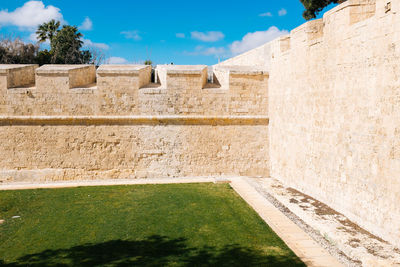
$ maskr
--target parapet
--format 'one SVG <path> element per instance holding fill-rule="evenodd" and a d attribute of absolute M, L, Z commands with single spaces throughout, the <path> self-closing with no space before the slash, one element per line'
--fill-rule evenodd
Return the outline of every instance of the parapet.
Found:
<path fill-rule="evenodd" d="M 22 90 L 6 90 L 0 93 L 0 115 L 13 116 L 49 116 L 62 115 L 87 116 L 178 115 L 266 115 L 268 110 L 268 67 L 240 66 L 214 66 L 215 83 L 207 83 L 207 67 L 203 65 L 198 66 L 162 65 L 157 67 L 160 83 L 151 83 L 152 66 L 136 65 L 102 65 L 97 70 L 97 87 L 95 66 L 81 65 L 46 65 L 36 69 L 36 85 Z M 5 71 L 4 80 L 9 78 Z"/>
<path fill-rule="evenodd" d="M 337 28 L 351 25 L 369 18 L 375 15 L 376 11 L 376 0 L 348 0 L 324 14 L 323 19 L 327 24 L 334 24 Z"/>
<path fill-rule="evenodd" d="M 98 68 L 97 73 L 97 85 L 99 90 L 106 89 L 138 89 L 143 87 L 151 82 L 151 74 L 152 68 L 148 65 L 103 65 Z"/>
<path fill-rule="evenodd" d="M 44 65 L 36 70 L 36 87 L 39 89 L 43 89 L 64 90 L 68 89 L 86 87 L 96 82 L 96 71 L 94 65 Z"/>
<path fill-rule="evenodd" d="M 159 80 L 161 84 L 161 87 L 171 89 L 203 89 L 207 83 L 207 65 L 158 65 L 156 70 L 158 75 Z"/>
<path fill-rule="evenodd" d="M 23 65 L 17 64 L 19 65 L 0 64 L 0 89 L 8 89 L 20 87 L 30 86 L 35 84 L 35 71 L 38 67 L 38 65 L 31 64 L 27 65 Z"/>
<path fill-rule="evenodd" d="M 305 45 L 310 46 L 322 41 L 322 39 L 324 31 L 324 23 L 323 19 L 317 19 L 315 20 L 309 21 L 296 28 L 291 31 L 290 36 L 290 41 L 292 46 L 295 47 Z M 286 41 L 281 40 L 281 44 Z"/>
<path fill-rule="evenodd" d="M 392 9 L 392 5 L 390 0 L 347 0 L 347 1 L 337 6 L 324 14 L 323 19 L 318 19 L 307 22 L 292 30 L 289 35 L 282 36 L 270 42 L 271 48 L 271 57 L 273 58 L 289 51 L 293 48 L 310 47 L 316 44 L 321 43 L 327 38 L 334 38 L 338 35 L 343 35 L 350 27 L 352 25 L 365 20 L 374 16 L 378 10 L 388 9 Z M 386 5 L 381 1 L 385 1 Z"/>
<path fill-rule="evenodd" d="M 233 90 L 242 89 L 240 90 L 246 89 L 251 90 L 255 88 L 263 88 L 263 86 L 255 86 L 254 82 L 265 83 L 265 88 L 267 88 L 267 85 L 269 74 L 267 67 L 241 66 L 214 66 L 214 81 L 222 87 L 220 88 Z"/>

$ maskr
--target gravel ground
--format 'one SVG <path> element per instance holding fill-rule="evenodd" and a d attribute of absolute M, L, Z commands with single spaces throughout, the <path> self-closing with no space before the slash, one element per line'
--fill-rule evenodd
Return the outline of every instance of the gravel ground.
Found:
<path fill-rule="evenodd" d="M 277 180 L 272 178 L 248 178 L 247 180 L 276 207 L 280 210 L 295 223 L 305 231 L 317 242 L 334 256 L 347 266 L 400 266 L 400 250 L 358 226 L 341 214 L 313 198 L 291 188 L 287 188 Z"/>

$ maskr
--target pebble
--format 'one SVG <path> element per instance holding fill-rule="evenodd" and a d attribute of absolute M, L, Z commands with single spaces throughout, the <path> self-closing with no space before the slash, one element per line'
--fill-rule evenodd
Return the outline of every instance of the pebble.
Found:
<path fill-rule="evenodd" d="M 20 218 L 20 216 L 13 216 L 12 219 Z"/>
<path fill-rule="evenodd" d="M 0 220 L 0 224 L 3 224 L 5 221 L 6 220 Z"/>

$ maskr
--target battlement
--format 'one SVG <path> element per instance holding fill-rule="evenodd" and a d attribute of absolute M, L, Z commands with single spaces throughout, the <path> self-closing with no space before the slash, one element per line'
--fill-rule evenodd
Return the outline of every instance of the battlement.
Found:
<path fill-rule="evenodd" d="M 133 90 L 137 90 L 151 83 L 151 66 L 141 65 L 103 65 L 98 68 L 97 73 L 97 85 L 100 90 L 114 90 L 118 89 L 122 90 L 125 88 Z"/>
<path fill-rule="evenodd" d="M 44 65 L 36 70 L 36 88 L 43 90 L 47 89 L 52 90 L 65 90 L 75 88 L 86 87 L 94 83 L 96 79 L 95 66 L 91 65 Z"/>
<path fill-rule="evenodd" d="M 97 70 L 92 65 L 72 65 L 18 66 L 2 65 L 0 95 L 0 138 L 7 140 L 0 145 L 3 157 L 0 156 L 0 181 L 27 181 L 162 177 L 242 175 L 249 176 L 268 176 L 268 71 L 246 67 L 231 67 L 217 68 L 215 75 L 226 81 L 221 85 L 207 82 L 207 66 L 158 65 L 154 72 L 159 83 L 152 83 L 152 67 L 142 65 L 102 65 Z M 243 141 L 247 143 L 248 149 L 242 150 Z M 17 145 L 18 151 L 12 153 Z"/>
<path fill-rule="evenodd" d="M 255 87 L 263 87 L 267 88 L 267 84 L 269 75 L 267 67 L 240 66 L 216 66 L 214 69 L 214 79 L 218 85 L 222 88 L 233 90 L 242 90 L 251 89 Z M 258 81 L 260 84 L 257 86 L 250 88 L 249 85 Z"/>
<path fill-rule="evenodd" d="M 35 84 L 35 71 L 38 67 L 38 65 L 24 65 L 20 64 L 16 65 L 0 65 L 0 88 L 8 89 L 12 88 L 28 86 Z"/>
<path fill-rule="evenodd" d="M 207 83 L 207 65 L 158 65 L 154 72 L 159 83 L 151 83 L 152 66 L 140 65 L 102 65 L 97 69 L 92 65 L 46 65 L 39 67 L 35 65 L 0 65 L 2 81 L 0 85 L 0 115 L 10 116 L 33 115 L 80 115 L 84 116 L 103 115 L 179 115 L 183 114 L 200 115 L 267 115 L 268 72 L 266 68 L 245 66 L 230 66 L 218 67 L 214 69 L 214 83 Z"/>
<path fill-rule="evenodd" d="M 156 70 L 162 87 L 169 89 L 203 89 L 207 82 L 207 65 L 158 65 Z"/>

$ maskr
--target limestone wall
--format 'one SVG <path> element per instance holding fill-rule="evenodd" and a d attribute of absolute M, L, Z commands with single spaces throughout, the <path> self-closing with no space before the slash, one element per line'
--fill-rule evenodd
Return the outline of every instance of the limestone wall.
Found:
<path fill-rule="evenodd" d="M 179 120 L 175 120 L 175 125 L 161 125 L 157 123 L 126 123 L 114 125 L 106 121 L 103 125 L 55 125 L 51 123 L 44 125 L 24 125 L 4 126 L 0 127 L 0 137 L 4 140 L 1 144 L 0 165 L 0 180 L 6 182 L 78 180 L 122 178 L 150 178 L 240 175 L 246 176 L 250 175 L 263 176 L 268 174 L 268 134 L 266 125 L 180 125 Z"/>
<path fill-rule="evenodd" d="M 290 35 L 281 37 L 263 46 L 231 59 L 218 65 L 238 65 L 242 66 L 263 65 L 267 61 L 270 74 L 269 83 L 269 111 L 270 123 L 269 127 L 271 176 L 279 179 L 288 186 L 293 187 L 331 206 L 371 232 L 400 247 L 400 78 L 400 1 L 380 0 L 349 0 L 327 12 L 322 19 L 310 21 L 291 31 Z M 261 47 L 269 47 L 270 51 L 266 52 Z"/>
<path fill-rule="evenodd" d="M 226 83 L 222 86 L 215 84 L 207 84 L 207 66 L 157 66 L 161 84 L 151 84 L 151 66 L 125 65 L 104 65 L 95 70 L 94 66 L 76 65 L 17 66 L 2 65 L 0 69 L 0 78 L 0 102 L 0 182 L 31 182 L 55 180 L 70 180 L 130 178 L 241 175 L 246 176 L 269 176 L 268 131 L 268 73 L 261 69 L 235 68 L 231 74 L 229 66 L 219 72 L 225 75 Z M 28 77 L 35 83 L 23 87 L 21 82 L 12 87 L 6 84 L 15 68 L 22 73 L 19 77 Z"/>
<path fill-rule="evenodd" d="M 391 10 L 385 8 L 390 1 L 377 0 L 375 9 L 375 1 L 348 1 L 326 13 L 323 19 L 309 22 L 292 31 L 289 38 L 276 40 L 271 43 L 271 62 L 269 86 L 270 144 L 271 176 L 278 178 L 285 183 L 326 203 L 378 236 L 400 246 L 400 79 L 400 1 L 391 1 Z"/>
<path fill-rule="evenodd" d="M 10 88 L 0 85 L 0 115 L 12 116 L 31 115 L 78 115 L 87 116 L 110 115 L 114 116 L 121 115 L 216 115 L 224 116 L 231 115 L 262 115 L 267 116 L 268 106 L 267 92 L 268 72 L 246 68 L 242 77 L 229 74 L 229 67 L 225 67 L 223 71 L 226 75 L 228 82 L 230 75 L 236 80 L 232 83 L 226 82 L 224 86 L 212 85 L 206 86 L 207 77 L 206 66 L 160 66 L 158 73 L 162 84 L 150 84 L 150 78 L 151 70 L 150 66 L 101 66 L 97 71 L 97 85 L 96 81 L 96 71 L 93 66 L 68 66 L 46 65 L 36 70 L 36 84 L 30 87 Z M 35 81 L 34 72 L 32 72 L 33 81 Z"/>
<path fill-rule="evenodd" d="M 217 64 L 217 66 L 232 66 L 236 65 L 245 66 L 262 66 L 267 68 L 268 70 L 270 67 L 270 43 L 266 43 L 266 44 L 251 50 L 245 53 L 241 54 Z"/>

